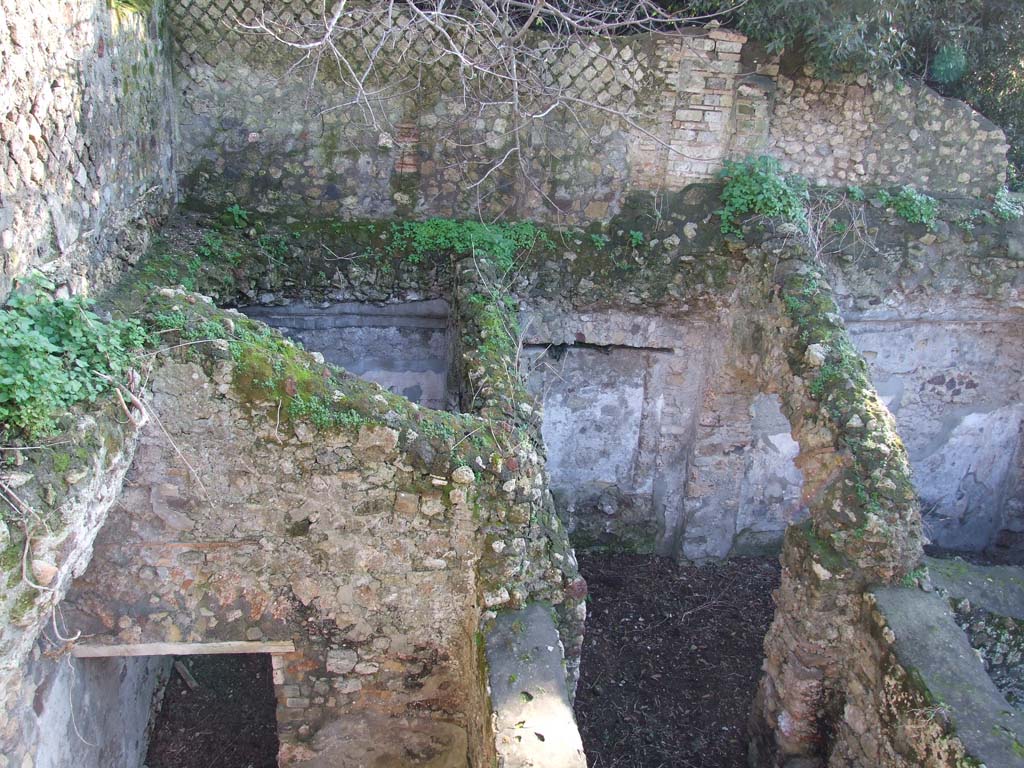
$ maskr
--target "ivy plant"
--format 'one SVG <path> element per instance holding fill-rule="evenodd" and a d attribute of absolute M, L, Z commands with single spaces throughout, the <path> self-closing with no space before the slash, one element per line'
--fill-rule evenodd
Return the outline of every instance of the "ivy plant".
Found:
<path fill-rule="evenodd" d="M 993 212 L 999 218 L 1005 221 L 1013 221 L 1021 218 L 1024 214 L 1024 204 L 1020 200 L 1013 197 L 1006 188 L 1002 188 L 995 195 L 993 206 Z"/>
<path fill-rule="evenodd" d="M 149 334 L 135 321 L 104 322 L 91 310 L 89 301 L 81 297 L 54 300 L 49 293 L 54 286 L 35 276 L 12 295 L 0 312 L 0 439 L 6 441 L 20 437 L 40 437 L 54 432 L 59 416 L 70 406 L 81 401 L 93 401 L 112 386 L 106 377 L 118 378 L 129 367 L 131 349 L 144 346 Z"/>
<path fill-rule="evenodd" d="M 938 201 L 924 193 L 919 191 L 913 185 L 905 185 L 893 193 L 880 189 L 879 197 L 883 205 L 892 208 L 897 215 L 909 222 L 923 224 L 932 229 L 936 224 L 938 212 Z"/>
<path fill-rule="evenodd" d="M 784 176 L 779 161 L 769 156 L 762 156 L 741 161 L 726 161 L 718 176 L 725 182 L 721 195 L 722 208 L 717 212 L 722 221 L 721 228 L 722 233 L 742 236 L 739 220 L 743 215 L 756 214 L 794 223 L 806 231 L 808 192 L 806 180 L 798 176 Z"/>

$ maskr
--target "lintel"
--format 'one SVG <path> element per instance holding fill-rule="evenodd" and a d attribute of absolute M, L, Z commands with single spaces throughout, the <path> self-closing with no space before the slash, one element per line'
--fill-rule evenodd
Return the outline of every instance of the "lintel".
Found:
<path fill-rule="evenodd" d="M 294 643 L 290 641 L 230 641 L 228 642 L 194 643 L 177 643 L 171 642 L 99 645 L 95 644 L 75 644 L 72 649 L 72 656 L 79 658 L 128 657 L 166 655 L 182 656 L 191 655 L 263 653 L 278 654 L 295 652 Z"/>

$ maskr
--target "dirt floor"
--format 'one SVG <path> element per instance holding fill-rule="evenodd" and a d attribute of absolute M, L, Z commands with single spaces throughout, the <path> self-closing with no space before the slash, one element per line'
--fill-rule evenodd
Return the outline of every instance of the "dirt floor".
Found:
<path fill-rule="evenodd" d="M 747 725 L 763 658 L 762 642 L 774 612 L 770 593 L 779 583 L 779 567 L 776 559 L 744 558 L 706 567 L 680 567 L 668 559 L 648 556 L 579 554 L 580 566 L 590 588 L 586 633 L 575 710 L 590 768 L 746 768 Z"/>
<path fill-rule="evenodd" d="M 178 658 L 187 666 L 198 686 L 191 691 L 177 670 L 172 670 L 161 709 L 154 726 L 146 762 L 146 768 L 276 768 L 278 745 L 275 704 L 270 657 L 266 654 L 204 655 Z"/>

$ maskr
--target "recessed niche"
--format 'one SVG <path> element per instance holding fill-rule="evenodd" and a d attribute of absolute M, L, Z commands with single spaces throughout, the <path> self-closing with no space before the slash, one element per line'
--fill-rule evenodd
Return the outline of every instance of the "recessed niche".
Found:
<path fill-rule="evenodd" d="M 381 305 L 355 302 L 324 304 L 293 302 L 283 306 L 252 306 L 241 309 L 244 313 L 282 331 L 286 335 L 301 342 L 307 350 L 321 353 L 326 361 L 428 408 L 446 409 L 448 405 L 449 333 L 449 311 L 447 301 L 430 300 Z"/>

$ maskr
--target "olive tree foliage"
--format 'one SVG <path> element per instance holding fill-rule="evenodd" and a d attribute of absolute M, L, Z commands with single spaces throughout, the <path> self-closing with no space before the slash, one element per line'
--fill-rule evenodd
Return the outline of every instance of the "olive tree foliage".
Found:
<path fill-rule="evenodd" d="M 943 93 L 966 101 L 1000 126 L 1005 132 L 1010 145 L 1009 155 L 1014 187 L 1024 186 L 1024 54 L 1024 9 L 1019 0 L 975 0 L 970 3 L 969 27 L 963 35 L 954 39 L 955 50 L 963 51 L 964 69 L 954 80 L 942 81 L 935 77 L 935 66 L 930 67 L 929 74 Z"/>
<path fill-rule="evenodd" d="M 470 186 L 480 187 L 492 174 L 514 172 L 541 190 L 530 169 L 528 145 L 531 130 L 538 122 L 556 113 L 570 124 L 584 125 L 583 112 L 596 112 L 644 132 L 630 106 L 585 95 L 559 79 L 551 64 L 571 58 L 583 45 L 593 52 L 602 40 L 653 32 L 670 32 L 686 26 L 717 25 L 716 17 L 739 9 L 748 0 L 704 0 L 681 4 L 682 10 L 674 10 L 673 4 L 648 0 L 385 0 L 379 1 L 327 0 L 312 3 L 314 19 L 301 21 L 294 14 L 280 13 L 283 3 L 266 2 L 264 10 L 248 23 L 236 22 L 245 32 L 263 35 L 295 53 L 295 68 L 308 70 L 313 78 L 327 70 L 345 95 L 329 109 L 358 107 L 372 127 L 387 129 L 388 104 L 401 97 L 416 98 L 427 71 L 446 71 L 454 82 L 447 95 L 461 100 L 461 117 L 500 125 L 503 133 L 502 152 Z M 453 130 L 448 140 L 470 150 L 481 145 Z"/>

